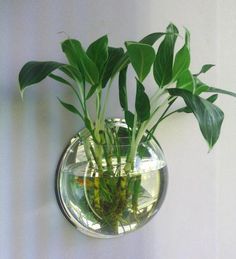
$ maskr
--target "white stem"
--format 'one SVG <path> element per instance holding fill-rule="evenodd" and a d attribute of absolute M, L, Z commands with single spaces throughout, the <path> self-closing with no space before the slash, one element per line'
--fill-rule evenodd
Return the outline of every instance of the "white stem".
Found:
<path fill-rule="evenodd" d="M 85 109 L 85 104 L 84 95 L 82 91 L 82 87 L 79 81 L 76 80 L 76 83 L 78 87 L 77 88 L 79 89 L 79 93 L 78 94 L 83 106 L 84 111 Z"/>
<path fill-rule="evenodd" d="M 110 89 L 113 81 L 113 78 L 111 78 L 109 82 L 108 88 L 106 93 L 104 103 L 100 116 L 100 121 L 104 121 L 105 114 L 107 107 L 110 93 Z"/>
<path fill-rule="evenodd" d="M 158 89 L 150 99 L 150 103 L 156 103 L 156 102 L 162 94 L 164 90 L 165 89 L 161 88 L 163 89 L 159 88 Z"/>
<path fill-rule="evenodd" d="M 130 153 L 127 160 L 129 161 L 127 162 L 131 162 L 131 161 L 133 158 L 136 148 L 135 142 L 136 142 L 135 138 L 137 125 L 135 124 L 137 124 L 137 120 L 138 116 L 136 112 L 135 111 L 134 118 L 133 128 L 132 135 L 131 144 Z"/>
<path fill-rule="evenodd" d="M 172 87 L 173 83 L 170 83 L 168 84 L 162 88 L 158 88 L 156 92 L 154 94 L 150 99 L 151 107 L 155 107 L 155 103 L 157 103 L 160 97 L 165 93 L 167 88 L 170 87 Z"/>

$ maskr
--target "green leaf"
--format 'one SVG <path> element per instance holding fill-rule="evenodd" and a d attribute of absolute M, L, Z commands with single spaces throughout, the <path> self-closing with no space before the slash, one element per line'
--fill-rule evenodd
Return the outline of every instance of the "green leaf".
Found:
<path fill-rule="evenodd" d="M 19 74 L 19 81 L 21 94 L 23 95 L 23 90 L 24 92 L 25 88 L 29 86 L 37 83 L 43 80 L 44 79 L 51 73 L 55 70 L 64 66 L 65 64 L 60 63 L 52 61 L 43 62 L 35 61 L 30 61 L 25 64 L 22 68 Z"/>
<path fill-rule="evenodd" d="M 153 48 L 149 45 L 141 43 L 126 42 L 127 52 L 132 65 L 137 74 L 138 77 L 141 82 L 144 80 L 150 71 L 153 63 L 155 59 L 155 52 Z"/>
<path fill-rule="evenodd" d="M 103 72 L 104 66 L 108 58 L 108 39 L 107 35 L 105 35 L 93 42 L 88 48 L 86 52 L 88 56 L 96 65 L 99 71 L 100 76 Z"/>
<path fill-rule="evenodd" d="M 236 93 L 221 89 L 212 87 L 207 87 L 209 88 L 205 91 L 207 92 L 211 92 L 223 94 L 230 95 L 231 96 L 236 97 Z"/>
<path fill-rule="evenodd" d="M 175 57 L 173 68 L 173 77 L 172 81 L 174 81 L 178 79 L 178 78 L 181 74 L 182 73 L 189 68 L 190 62 L 190 56 L 189 45 L 189 41 L 190 35 L 189 37 L 189 33 L 186 29 L 185 43 L 183 47 L 178 51 Z"/>
<path fill-rule="evenodd" d="M 85 126 L 90 132 L 91 134 L 93 131 L 93 129 L 92 131 L 93 127 L 91 120 L 86 117 L 84 119 Z M 96 139 L 95 137 L 94 140 Z"/>
<path fill-rule="evenodd" d="M 123 109 L 124 110 L 128 110 L 128 104 L 127 93 L 126 80 L 127 70 L 128 66 L 125 67 L 125 68 L 120 71 L 119 76 L 119 98 L 120 104 Z"/>
<path fill-rule="evenodd" d="M 71 65 L 79 69 L 80 70 L 82 70 L 81 63 L 81 56 L 83 56 L 84 52 L 83 48 L 82 48 L 81 44 L 78 40 L 74 39 L 68 39 L 64 41 L 61 44 L 62 51 L 64 52 L 70 64 Z"/>
<path fill-rule="evenodd" d="M 206 99 L 210 102 L 213 103 L 217 100 L 218 96 L 218 94 L 213 94 L 215 95 L 212 95 Z"/>
<path fill-rule="evenodd" d="M 185 30 L 185 43 L 186 47 L 190 50 L 190 33 L 188 29 L 186 27 Z"/>
<path fill-rule="evenodd" d="M 210 64 L 207 64 L 203 65 L 200 71 L 200 73 L 199 71 L 196 75 L 195 73 L 194 76 L 198 76 L 203 73 L 205 73 L 211 69 L 211 68 L 215 66 L 216 65 Z"/>
<path fill-rule="evenodd" d="M 140 43 L 149 44 L 147 45 L 152 45 L 160 38 L 167 33 L 159 32 L 155 32 L 157 33 L 152 33 L 146 36 L 141 40 L 140 39 Z"/>
<path fill-rule="evenodd" d="M 195 84 L 195 89 L 194 93 L 195 95 L 199 95 L 204 92 L 208 92 L 207 91 L 209 87 L 209 86 L 204 83 L 197 78 L 198 77 L 193 76 L 193 77 Z"/>
<path fill-rule="evenodd" d="M 120 61 L 122 58 L 124 54 L 124 52 L 123 48 L 117 48 L 109 47 L 108 50 L 108 58 L 105 67 L 103 75 L 102 83 L 102 87 L 104 88 L 109 80 L 112 76 L 113 71 L 115 67 Z"/>
<path fill-rule="evenodd" d="M 80 71 L 84 77 L 86 81 L 92 85 L 98 83 L 99 79 L 99 72 L 97 67 L 95 63 L 91 60 L 83 49 L 81 44 L 78 40 L 72 39 L 66 39 L 62 44 L 62 49 L 65 54 L 66 55 L 68 60 L 71 65 L 77 67 Z"/>
<path fill-rule="evenodd" d="M 75 81 L 82 82 L 83 82 L 83 78 L 78 68 L 75 67 L 71 65 L 65 65 L 59 68 L 59 69 L 69 77 Z"/>
<path fill-rule="evenodd" d="M 125 110 L 125 119 L 126 123 L 129 128 L 133 128 L 134 120 L 134 114 L 131 112 L 127 110 Z"/>
<path fill-rule="evenodd" d="M 115 75 L 124 68 L 130 63 L 129 58 L 127 53 L 126 51 L 114 67 L 111 74 L 111 78 L 114 78 Z"/>
<path fill-rule="evenodd" d="M 192 113 L 192 111 L 190 107 L 185 107 L 181 108 L 175 111 L 178 112 Z M 211 96 L 206 99 L 208 101 L 212 103 L 213 103 L 217 100 L 218 96 L 219 95 L 215 94 Z"/>
<path fill-rule="evenodd" d="M 177 80 L 177 85 L 176 83 L 177 88 L 179 88 L 187 90 L 191 92 L 196 95 L 199 95 L 204 92 L 207 92 L 209 86 L 202 82 L 195 76 L 194 77 L 188 69 L 181 73 Z"/>
<path fill-rule="evenodd" d="M 48 75 L 50 76 L 49 77 L 63 84 L 70 86 L 73 86 L 69 83 L 71 82 L 69 82 L 63 78 L 59 76 L 52 73 Z"/>
<path fill-rule="evenodd" d="M 236 93 L 234 92 L 228 91 L 223 89 L 212 87 L 211 87 L 207 85 L 201 81 L 195 76 L 194 77 L 196 88 L 195 94 L 198 95 L 199 95 L 203 92 L 211 92 L 216 93 L 229 95 L 235 97 L 236 97 Z"/>
<path fill-rule="evenodd" d="M 195 87 L 194 80 L 192 75 L 190 71 L 188 69 L 181 73 L 182 74 L 178 77 L 176 87 L 179 88 L 187 90 L 191 92 L 193 92 Z"/>
<path fill-rule="evenodd" d="M 224 118 L 224 114 L 223 113 L 217 106 L 206 100 L 198 96 L 194 95 L 188 91 L 181 89 L 176 89 L 178 88 L 174 89 L 168 89 L 169 93 L 173 96 L 179 96 L 183 98 L 188 108 L 190 108 L 193 113 L 198 121 L 201 132 L 208 144 L 210 149 L 212 148 L 218 139 L 220 134 L 221 126 Z"/>
<path fill-rule="evenodd" d="M 172 24 L 170 24 L 167 28 L 166 35 L 164 39 L 161 43 L 158 49 L 155 60 L 153 68 L 153 72 L 156 83 L 161 87 L 162 87 L 168 84 L 172 79 L 172 69 L 174 53 L 174 48 L 178 33 L 178 31 L 176 27 Z"/>
<path fill-rule="evenodd" d="M 86 101 L 87 100 L 93 95 L 97 88 L 98 88 L 99 84 L 95 84 L 97 85 L 93 85 L 91 86 L 89 91 L 86 97 Z"/>
<path fill-rule="evenodd" d="M 72 105 L 64 102 L 59 98 L 57 98 L 64 108 L 65 108 L 71 112 L 78 115 L 83 119 L 83 117 L 81 113 L 79 112 L 77 108 L 74 108 L 76 107 Z"/>
<path fill-rule="evenodd" d="M 152 33 L 146 36 L 138 42 L 145 44 L 152 45 L 160 38 L 167 33 L 157 32 L 156 33 Z M 128 52 L 126 52 L 121 59 L 117 63 L 112 72 L 112 77 L 121 70 L 129 64 L 129 57 L 127 53 Z"/>
<path fill-rule="evenodd" d="M 148 119 L 149 119 L 150 115 L 150 102 L 148 97 L 146 93 L 145 94 L 145 89 L 141 82 L 138 79 L 137 82 L 136 96 L 135 103 L 135 107 L 137 114 L 138 119 L 141 123 Z"/>

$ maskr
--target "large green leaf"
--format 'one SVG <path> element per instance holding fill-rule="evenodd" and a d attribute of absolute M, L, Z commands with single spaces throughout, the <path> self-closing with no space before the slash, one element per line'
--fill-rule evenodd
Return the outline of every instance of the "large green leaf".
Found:
<path fill-rule="evenodd" d="M 191 108 L 186 106 L 187 107 L 180 108 L 174 112 L 180 112 L 178 113 L 183 112 L 188 113 L 192 113 L 192 112 Z M 212 95 L 206 99 L 208 101 L 212 103 L 213 103 L 217 100 L 218 96 L 219 95 L 215 94 L 213 95 Z"/>
<path fill-rule="evenodd" d="M 127 70 L 128 66 L 126 67 L 120 71 L 119 76 L 119 98 L 120 104 L 123 109 L 124 110 L 128 110 L 128 104 L 127 89 L 126 82 Z"/>
<path fill-rule="evenodd" d="M 141 82 L 138 80 L 136 80 L 137 82 L 136 96 L 135 103 L 135 107 L 138 119 L 140 122 L 144 122 L 145 120 L 149 119 L 150 115 L 150 102 L 148 97 L 146 93 L 145 94 L 145 89 Z"/>
<path fill-rule="evenodd" d="M 198 96 L 194 95 L 190 92 L 186 90 L 175 88 L 177 89 L 168 89 L 169 93 L 173 96 L 179 96 L 183 98 L 188 108 L 190 108 L 194 114 L 198 121 L 201 132 L 208 144 L 210 149 L 212 148 L 218 139 L 220 134 L 221 126 L 224 118 L 224 114 L 223 113 L 217 106 L 206 100 Z"/>
<path fill-rule="evenodd" d="M 189 91 L 192 92 L 194 91 L 195 86 L 193 77 L 190 71 L 188 69 L 181 73 L 181 74 L 178 78 L 176 86 L 178 88 L 184 89 Z"/>
<path fill-rule="evenodd" d="M 25 64 L 22 68 L 19 74 L 19 81 L 21 94 L 22 94 L 26 87 L 37 83 L 43 80 L 44 79 L 55 70 L 65 66 L 65 64 L 60 63 L 52 61 L 43 62 L 35 61 L 30 61 Z"/>
<path fill-rule="evenodd" d="M 161 87 L 162 87 L 168 84 L 172 79 L 172 71 L 174 52 L 174 48 L 178 33 L 178 31 L 176 27 L 172 24 L 170 24 L 167 28 L 167 33 L 164 39 L 161 43 L 159 47 L 157 52 L 156 57 L 153 68 L 153 72 L 156 83 Z"/>
<path fill-rule="evenodd" d="M 81 61 L 82 57 L 80 56 L 84 56 L 85 52 L 82 47 L 81 43 L 78 40 L 74 39 L 68 39 L 64 41 L 61 44 L 62 51 L 64 52 L 70 65 L 76 68 L 82 72 L 83 70 L 83 66 L 82 68 Z"/>
<path fill-rule="evenodd" d="M 84 77 L 86 81 L 93 85 L 99 82 L 99 73 L 98 69 L 96 65 L 88 56 L 82 47 L 81 43 L 78 40 L 74 39 L 66 39 L 62 44 L 62 49 L 65 54 L 66 55 L 68 60 L 71 65 L 77 67 L 80 71 Z"/>
<path fill-rule="evenodd" d="M 103 72 L 104 66 L 108 58 L 108 39 L 107 35 L 106 35 L 102 37 L 93 42 L 88 48 L 86 52 L 88 56 L 96 65 L 99 71 L 100 76 Z"/>
<path fill-rule="evenodd" d="M 141 43 L 127 42 L 126 41 L 127 52 L 131 63 L 133 67 L 136 72 L 139 79 L 142 82 L 146 77 L 150 71 L 153 63 L 155 59 L 155 52 L 153 48 L 149 45 Z"/>
<path fill-rule="evenodd" d="M 140 43 L 149 44 L 147 45 L 152 45 L 160 38 L 167 33 L 159 32 L 155 32 L 157 33 L 152 33 L 146 36 L 142 39 L 141 38 Z"/>
<path fill-rule="evenodd" d="M 160 38 L 167 33 L 159 32 L 155 32 L 157 33 L 152 33 L 146 36 L 138 42 L 141 43 L 151 45 L 152 45 Z M 129 62 L 129 57 L 127 53 L 128 52 L 126 52 L 116 65 L 113 70 L 112 73 L 112 77 L 121 70 L 128 65 L 130 61 Z"/>
<path fill-rule="evenodd" d="M 103 75 L 102 83 L 102 87 L 104 88 L 109 80 L 112 76 L 113 71 L 115 66 L 117 65 L 122 58 L 124 54 L 124 52 L 123 48 L 117 48 L 109 47 L 108 50 L 108 58 L 105 67 Z"/>
<path fill-rule="evenodd" d="M 186 29 L 185 43 L 183 47 L 178 51 L 175 57 L 173 68 L 173 77 L 172 81 L 173 81 L 177 80 L 180 75 L 186 70 L 189 68 L 190 62 L 189 40 L 190 36 L 188 31 Z"/>

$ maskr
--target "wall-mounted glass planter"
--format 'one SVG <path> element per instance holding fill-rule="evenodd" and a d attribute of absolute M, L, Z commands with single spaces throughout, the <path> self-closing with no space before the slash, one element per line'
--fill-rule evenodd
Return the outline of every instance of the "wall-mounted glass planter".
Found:
<path fill-rule="evenodd" d="M 167 184 L 167 168 L 163 153 L 156 140 L 152 137 L 150 141 L 141 141 L 138 147 L 131 166 L 127 162 L 127 156 L 130 151 L 129 137 L 126 125 L 121 119 L 110 120 L 109 125 L 116 134 L 114 139 L 112 138 L 99 145 L 92 141 L 87 131 L 83 130 L 73 137 L 65 150 L 59 163 L 56 175 L 56 193 L 59 205 L 66 218 L 80 231 L 90 236 L 101 238 L 107 238 L 119 236 L 137 229 L 147 223 L 156 213 L 159 209 L 165 196 Z"/>

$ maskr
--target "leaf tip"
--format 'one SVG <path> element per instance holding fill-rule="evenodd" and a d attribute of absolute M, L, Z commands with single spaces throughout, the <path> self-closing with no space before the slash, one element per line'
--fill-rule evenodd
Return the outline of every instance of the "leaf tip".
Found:
<path fill-rule="evenodd" d="M 133 41 L 125 41 L 125 43 L 124 43 L 126 48 L 127 48 L 135 42 Z"/>
<path fill-rule="evenodd" d="M 213 145 L 212 145 L 208 143 L 208 149 L 207 153 L 209 154 L 212 150 L 213 149 Z"/>
<path fill-rule="evenodd" d="M 25 90 L 20 84 L 20 95 L 23 102 L 24 99 L 24 90 Z"/>

